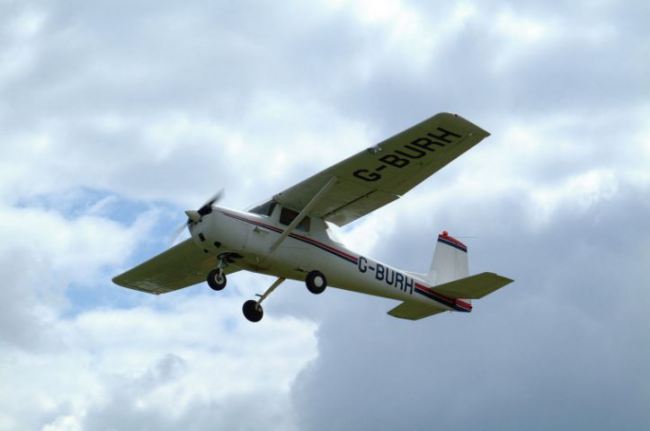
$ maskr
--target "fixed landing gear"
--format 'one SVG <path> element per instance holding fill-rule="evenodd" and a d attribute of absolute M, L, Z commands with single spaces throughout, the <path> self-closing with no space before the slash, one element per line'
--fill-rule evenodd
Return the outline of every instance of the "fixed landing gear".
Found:
<path fill-rule="evenodd" d="M 257 322 L 261 320 L 263 316 L 263 310 L 261 306 L 258 301 L 254 300 L 247 300 L 243 305 L 242 311 L 247 320 L 253 322 Z"/>
<path fill-rule="evenodd" d="M 221 291 L 225 287 L 227 283 L 227 278 L 222 268 L 218 268 L 211 271 L 210 272 L 207 277 L 207 282 L 210 288 L 216 291 Z"/>
<path fill-rule="evenodd" d="M 263 318 L 264 312 L 261 304 L 281 283 L 285 281 L 285 277 L 279 277 L 274 282 L 262 295 L 256 295 L 260 298 L 257 300 L 248 300 L 243 304 L 242 311 L 246 319 L 252 322 L 258 322 Z M 317 270 L 313 270 L 308 273 L 305 280 L 306 285 L 309 291 L 314 294 L 320 294 L 327 288 L 327 280 L 324 274 Z M 227 281 L 224 269 L 226 262 L 221 257 L 217 268 L 213 270 L 208 274 L 207 281 L 209 285 L 213 290 L 220 291 L 225 287 Z"/>
<path fill-rule="evenodd" d="M 244 303 L 242 309 L 243 313 L 247 320 L 253 322 L 257 322 L 261 320 L 263 316 L 263 309 L 261 304 L 281 283 L 285 281 L 286 278 L 280 277 L 261 295 L 256 295 L 260 297 L 257 301 L 253 300 L 249 300 Z"/>
<path fill-rule="evenodd" d="M 327 286 L 327 280 L 325 276 L 320 271 L 314 270 L 308 273 L 305 281 L 307 288 L 311 293 L 315 294 L 319 294 L 323 292 Z"/>
<path fill-rule="evenodd" d="M 219 255 L 217 261 L 217 267 L 213 270 L 209 272 L 207 278 L 207 282 L 210 288 L 216 291 L 220 291 L 223 290 L 227 283 L 227 277 L 226 279 L 225 269 L 229 263 L 233 263 L 236 257 L 242 257 L 234 253 L 224 253 Z"/>

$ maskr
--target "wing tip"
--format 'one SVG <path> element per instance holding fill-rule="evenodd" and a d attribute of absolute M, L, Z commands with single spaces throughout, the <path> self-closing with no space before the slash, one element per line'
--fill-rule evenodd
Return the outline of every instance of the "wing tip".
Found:
<path fill-rule="evenodd" d="M 493 282 L 499 286 L 498 289 L 502 288 L 514 282 L 514 281 L 515 280 L 493 272 L 486 272 L 485 274 L 489 275 L 493 280 Z"/>
<path fill-rule="evenodd" d="M 459 114 L 455 113 L 447 112 L 444 111 L 434 115 L 434 118 L 444 118 L 448 119 L 452 121 L 461 121 L 471 126 L 475 130 L 471 133 L 477 133 L 480 137 L 479 141 L 488 137 L 491 135 L 490 133 L 466 118 Z"/>
<path fill-rule="evenodd" d="M 128 287 L 120 281 L 122 278 L 122 274 L 121 274 L 112 278 L 111 281 L 115 284 L 122 287 Z"/>

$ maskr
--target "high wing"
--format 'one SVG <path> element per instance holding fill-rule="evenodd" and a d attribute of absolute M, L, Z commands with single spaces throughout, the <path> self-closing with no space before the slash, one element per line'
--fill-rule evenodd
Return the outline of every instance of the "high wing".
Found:
<path fill-rule="evenodd" d="M 309 211 L 309 215 L 317 216 L 341 226 L 351 222 L 400 197 L 421 182 L 484 139 L 489 133 L 458 115 L 446 113 L 440 113 L 428 119 L 313 176 L 274 196 L 276 202 L 299 211 L 303 210 L 315 195 L 325 187 L 329 189 Z M 331 186 L 326 186 L 332 178 L 336 178 L 336 182 Z"/>
<path fill-rule="evenodd" d="M 216 267 L 216 256 L 207 255 L 189 239 L 188 239 L 162 253 L 122 274 L 113 278 L 113 282 L 121 286 L 149 293 L 160 294 L 190 286 L 205 281 L 209 272 Z M 240 269 L 232 264 L 223 269 L 226 274 L 235 272 Z"/>

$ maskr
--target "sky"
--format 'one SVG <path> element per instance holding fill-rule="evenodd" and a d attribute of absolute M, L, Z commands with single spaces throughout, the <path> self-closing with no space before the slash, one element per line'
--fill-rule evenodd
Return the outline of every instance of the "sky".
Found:
<path fill-rule="evenodd" d="M 0 430 L 307 430 L 444 429 L 448 430 L 647 429 L 650 425 L 650 228 L 650 30 L 648 1 L 350 1 L 64 1 L 0 0 L 0 383 Z M 298 282 L 285 282 L 265 303 L 265 319 L 256 325 L 241 316 L 241 304 L 269 286 L 272 278 L 244 273 L 232 275 L 224 292 L 214 293 L 203 284 L 157 297 L 113 286 L 111 277 L 166 249 L 185 209 L 196 208 L 218 190 L 225 189 L 224 206 L 241 209 L 260 202 L 303 179 L 442 110 L 459 114 L 493 134 L 401 199 L 346 227 L 342 233 L 349 247 L 409 271 L 424 272 L 429 266 L 437 234 L 446 229 L 469 245 L 470 272 L 496 271 L 516 282 L 475 303 L 472 314 L 448 313 L 411 323 L 385 315 L 395 302 L 333 289 L 314 297 Z"/>

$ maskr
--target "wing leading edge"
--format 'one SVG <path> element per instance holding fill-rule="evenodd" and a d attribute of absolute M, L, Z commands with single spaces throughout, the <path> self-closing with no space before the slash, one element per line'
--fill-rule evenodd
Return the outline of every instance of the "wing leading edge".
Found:
<path fill-rule="evenodd" d="M 188 239 L 162 253 L 114 278 L 113 282 L 121 286 L 149 293 L 160 294 L 180 289 L 205 281 L 209 272 L 216 267 L 216 256 L 207 255 L 189 239 Z M 240 269 L 230 264 L 225 270 L 226 274 L 235 272 Z"/>
<path fill-rule="evenodd" d="M 274 200 L 285 206 L 300 211 L 308 204 L 313 196 L 332 178 L 336 178 L 337 182 L 309 213 L 313 216 L 317 216 L 341 226 L 351 222 L 397 199 L 421 182 L 484 139 L 489 133 L 458 115 L 446 113 L 440 113 L 416 125 L 321 172 L 274 196 Z"/>

